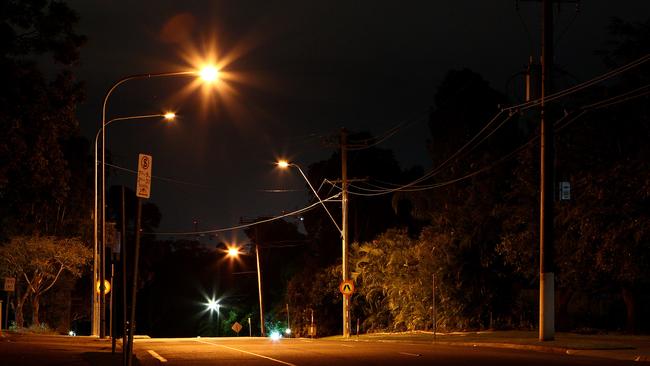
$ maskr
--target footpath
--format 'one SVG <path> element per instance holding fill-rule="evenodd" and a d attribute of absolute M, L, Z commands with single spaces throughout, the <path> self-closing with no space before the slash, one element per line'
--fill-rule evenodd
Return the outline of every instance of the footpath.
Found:
<path fill-rule="evenodd" d="M 542 342 L 538 340 L 538 335 L 536 331 L 482 331 L 480 332 L 460 332 L 442 333 L 422 332 L 387 333 L 374 333 L 351 336 L 350 341 L 403 342 L 429 343 L 453 346 L 502 348 L 528 350 L 542 352 L 561 353 L 571 355 L 595 357 L 642 362 L 650 362 L 650 336 L 642 336 L 611 334 L 603 334 L 587 335 L 571 333 L 556 333 L 555 340 Z M 341 339 L 341 337 L 329 337 L 329 339 Z"/>

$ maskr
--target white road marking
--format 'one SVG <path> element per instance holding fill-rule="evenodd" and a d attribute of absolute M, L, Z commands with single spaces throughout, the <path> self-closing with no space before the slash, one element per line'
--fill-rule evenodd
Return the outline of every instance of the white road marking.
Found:
<path fill-rule="evenodd" d="M 345 344 L 341 344 L 341 346 L 350 348 L 354 348 L 354 346 Z"/>
<path fill-rule="evenodd" d="M 148 350 L 148 353 L 155 358 L 162 362 L 167 362 L 167 359 L 166 359 L 158 354 L 158 353 L 153 350 Z"/>
<path fill-rule="evenodd" d="M 410 353 L 404 352 L 398 352 L 399 354 L 411 356 L 418 357 L 422 355 L 419 354 Z"/>
<path fill-rule="evenodd" d="M 196 342 L 225 348 L 237 351 L 251 355 L 266 359 L 279 363 L 289 366 L 298 366 L 296 365 L 291 363 L 276 359 L 266 356 L 251 352 L 219 344 L 217 344 L 209 342 L 197 340 L 195 340 Z"/>

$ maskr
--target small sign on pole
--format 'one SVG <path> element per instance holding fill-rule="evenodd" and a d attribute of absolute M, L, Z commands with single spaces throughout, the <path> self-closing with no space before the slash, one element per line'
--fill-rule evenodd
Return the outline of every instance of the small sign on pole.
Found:
<path fill-rule="evenodd" d="M 571 189 L 570 182 L 564 181 L 559 183 L 560 195 L 560 200 L 570 200 L 571 198 Z"/>
<path fill-rule="evenodd" d="M 7 292 L 13 292 L 15 291 L 15 287 L 16 279 L 12 277 L 5 277 L 4 280 L 4 285 L 3 290 Z"/>
<path fill-rule="evenodd" d="M 148 199 L 150 196 L 151 178 L 152 166 L 152 156 L 144 154 L 139 154 L 138 165 L 137 185 L 136 190 L 136 196 L 139 197 Z"/>
<path fill-rule="evenodd" d="M 240 323 L 236 322 L 232 325 L 231 329 L 237 334 L 238 337 L 240 331 L 242 330 L 242 325 Z"/>
<path fill-rule="evenodd" d="M 354 284 L 352 280 L 341 281 L 339 288 L 341 293 L 345 296 L 351 296 L 354 292 L 355 289 Z"/>

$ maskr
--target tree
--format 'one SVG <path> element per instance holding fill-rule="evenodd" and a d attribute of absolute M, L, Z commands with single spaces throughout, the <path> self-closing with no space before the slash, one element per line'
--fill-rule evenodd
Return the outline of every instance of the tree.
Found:
<path fill-rule="evenodd" d="M 19 327 L 24 326 L 23 307 L 29 296 L 32 306 L 32 324 L 39 326 L 39 320 L 40 300 L 41 296 L 53 287 L 64 273 L 68 273 L 74 277 L 80 277 L 83 267 L 89 263 L 92 257 L 92 251 L 76 238 L 64 238 L 36 236 L 17 236 L 10 239 L 8 243 L 0 247 L 0 261 L 3 271 L 18 278 L 24 293 L 17 297 L 15 306 L 16 312 L 16 322 Z"/>
<path fill-rule="evenodd" d="M 61 1 L 33 0 L 25 1 L 9 0 L 2 3 L 0 15 L 0 67 L 3 83 L 0 95 L 0 164 L 0 238 L 34 232 L 59 235 L 78 234 L 80 220 L 87 215 L 87 206 L 80 207 L 74 206 L 86 200 L 76 198 L 86 196 L 87 189 L 74 189 L 86 185 L 85 174 L 88 153 L 87 146 L 83 154 L 78 154 L 78 125 L 74 111 L 82 96 L 81 85 L 74 80 L 72 68 L 79 56 L 79 49 L 85 39 L 74 31 L 79 17 Z M 46 73 L 42 69 L 42 65 L 47 65 Z M 82 164 L 70 163 L 81 160 Z M 72 171 L 79 167 L 81 171 Z"/>

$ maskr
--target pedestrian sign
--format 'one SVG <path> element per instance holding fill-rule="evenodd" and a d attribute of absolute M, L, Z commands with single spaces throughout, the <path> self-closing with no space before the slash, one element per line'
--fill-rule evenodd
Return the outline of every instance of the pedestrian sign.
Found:
<path fill-rule="evenodd" d="M 136 196 L 142 198 L 149 198 L 150 196 L 151 177 L 152 167 L 152 156 L 144 154 L 139 154 L 138 163 L 138 172 L 137 179 Z"/>
<path fill-rule="evenodd" d="M 341 293 L 345 296 L 349 296 L 353 294 L 355 289 L 354 284 L 352 280 L 345 280 L 347 281 L 342 281 L 339 287 Z"/>

